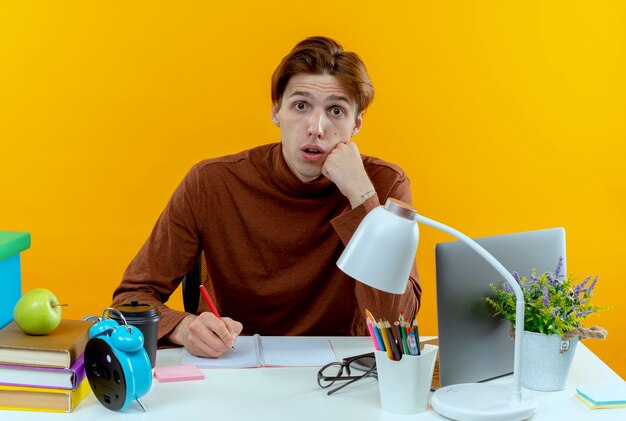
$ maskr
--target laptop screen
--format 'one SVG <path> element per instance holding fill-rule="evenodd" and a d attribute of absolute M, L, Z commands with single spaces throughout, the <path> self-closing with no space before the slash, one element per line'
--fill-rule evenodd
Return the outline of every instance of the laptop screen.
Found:
<path fill-rule="evenodd" d="M 439 370 L 441 386 L 482 381 L 512 373 L 513 369 L 514 342 L 510 336 L 510 325 L 508 321 L 493 316 L 494 312 L 484 298 L 495 295 L 489 284 L 499 286 L 504 280 L 491 265 L 465 244 L 459 241 L 436 244 L 436 274 L 439 346 Z M 538 274 L 548 271 L 554 271 L 561 255 L 564 259 L 563 273 L 567 273 L 565 266 L 565 231 L 562 227 L 480 238 L 474 240 L 498 260 L 510 272 L 515 271 L 522 275 L 530 275 L 532 268 L 536 268 Z"/>

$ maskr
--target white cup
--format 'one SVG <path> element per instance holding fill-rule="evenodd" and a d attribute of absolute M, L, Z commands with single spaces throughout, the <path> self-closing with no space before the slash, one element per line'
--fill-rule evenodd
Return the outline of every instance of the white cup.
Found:
<path fill-rule="evenodd" d="M 436 345 L 425 344 L 420 356 L 403 355 L 400 361 L 395 361 L 388 358 L 386 352 L 380 351 L 375 351 L 378 380 L 382 408 L 387 411 L 398 414 L 416 414 L 427 410 L 431 386 L 438 348 Z"/>

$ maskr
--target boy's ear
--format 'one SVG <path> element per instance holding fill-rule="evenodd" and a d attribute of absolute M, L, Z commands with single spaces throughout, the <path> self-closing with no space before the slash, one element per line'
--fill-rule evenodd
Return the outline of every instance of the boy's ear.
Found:
<path fill-rule="evenodd" d="M 353 128 L 352 132 L 352 136 L 354 136 L 360 131 L 364 114 L 363 112 L 362 112 L 358 114 L 355 120 L 355 125 Z"/>
<path fill-rule="evenodd" d="M 278 117 L 279 104 L 275 103 L 272 106 L 271 113 L 271 117 L 272 123 L 278 127 L 280 127 L 280 123 Z"/>

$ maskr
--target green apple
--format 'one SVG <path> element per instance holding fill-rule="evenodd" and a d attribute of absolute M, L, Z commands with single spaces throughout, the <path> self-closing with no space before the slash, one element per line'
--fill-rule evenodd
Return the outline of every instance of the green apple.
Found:
<path fill-rule="evenodd" d="M 19 299 L 14 308 L 14 319 L 19 327 L 28 334 L 35 335 L 44 335 L 51 332 L 57 328 L 61 321 L 62 310 L 56 296 L 50 291 L 43 288 L 36 288 L 27 292 Z"/>

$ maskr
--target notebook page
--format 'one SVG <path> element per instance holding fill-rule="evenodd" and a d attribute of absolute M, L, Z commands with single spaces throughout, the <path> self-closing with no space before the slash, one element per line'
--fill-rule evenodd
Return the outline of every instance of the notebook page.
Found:
<path fill-rule="evenodd" d="M 320 367 L 329 363 L 337 360 L 335 353 L 329 340 L 324 338 L 302 337 L 293 337 L 265 336 L 260 338 L 260 344 L 262 359 L 262 364 L 266 366 L 313 367 Z"/>
<path fill-rule="evenodd" d="M 235 346 L 235 352 L 228 350 L 218 358 L 210 358 L 200 357 L 193 355 L 183 348 L 181 358 L 181 364 L 190 364 L 195 365 L 199 368 L 231 368 L 260 367 L 261 365 L 258 356 L 258 335 L 253 336 L 239 336 L 236 341 Z"/>

